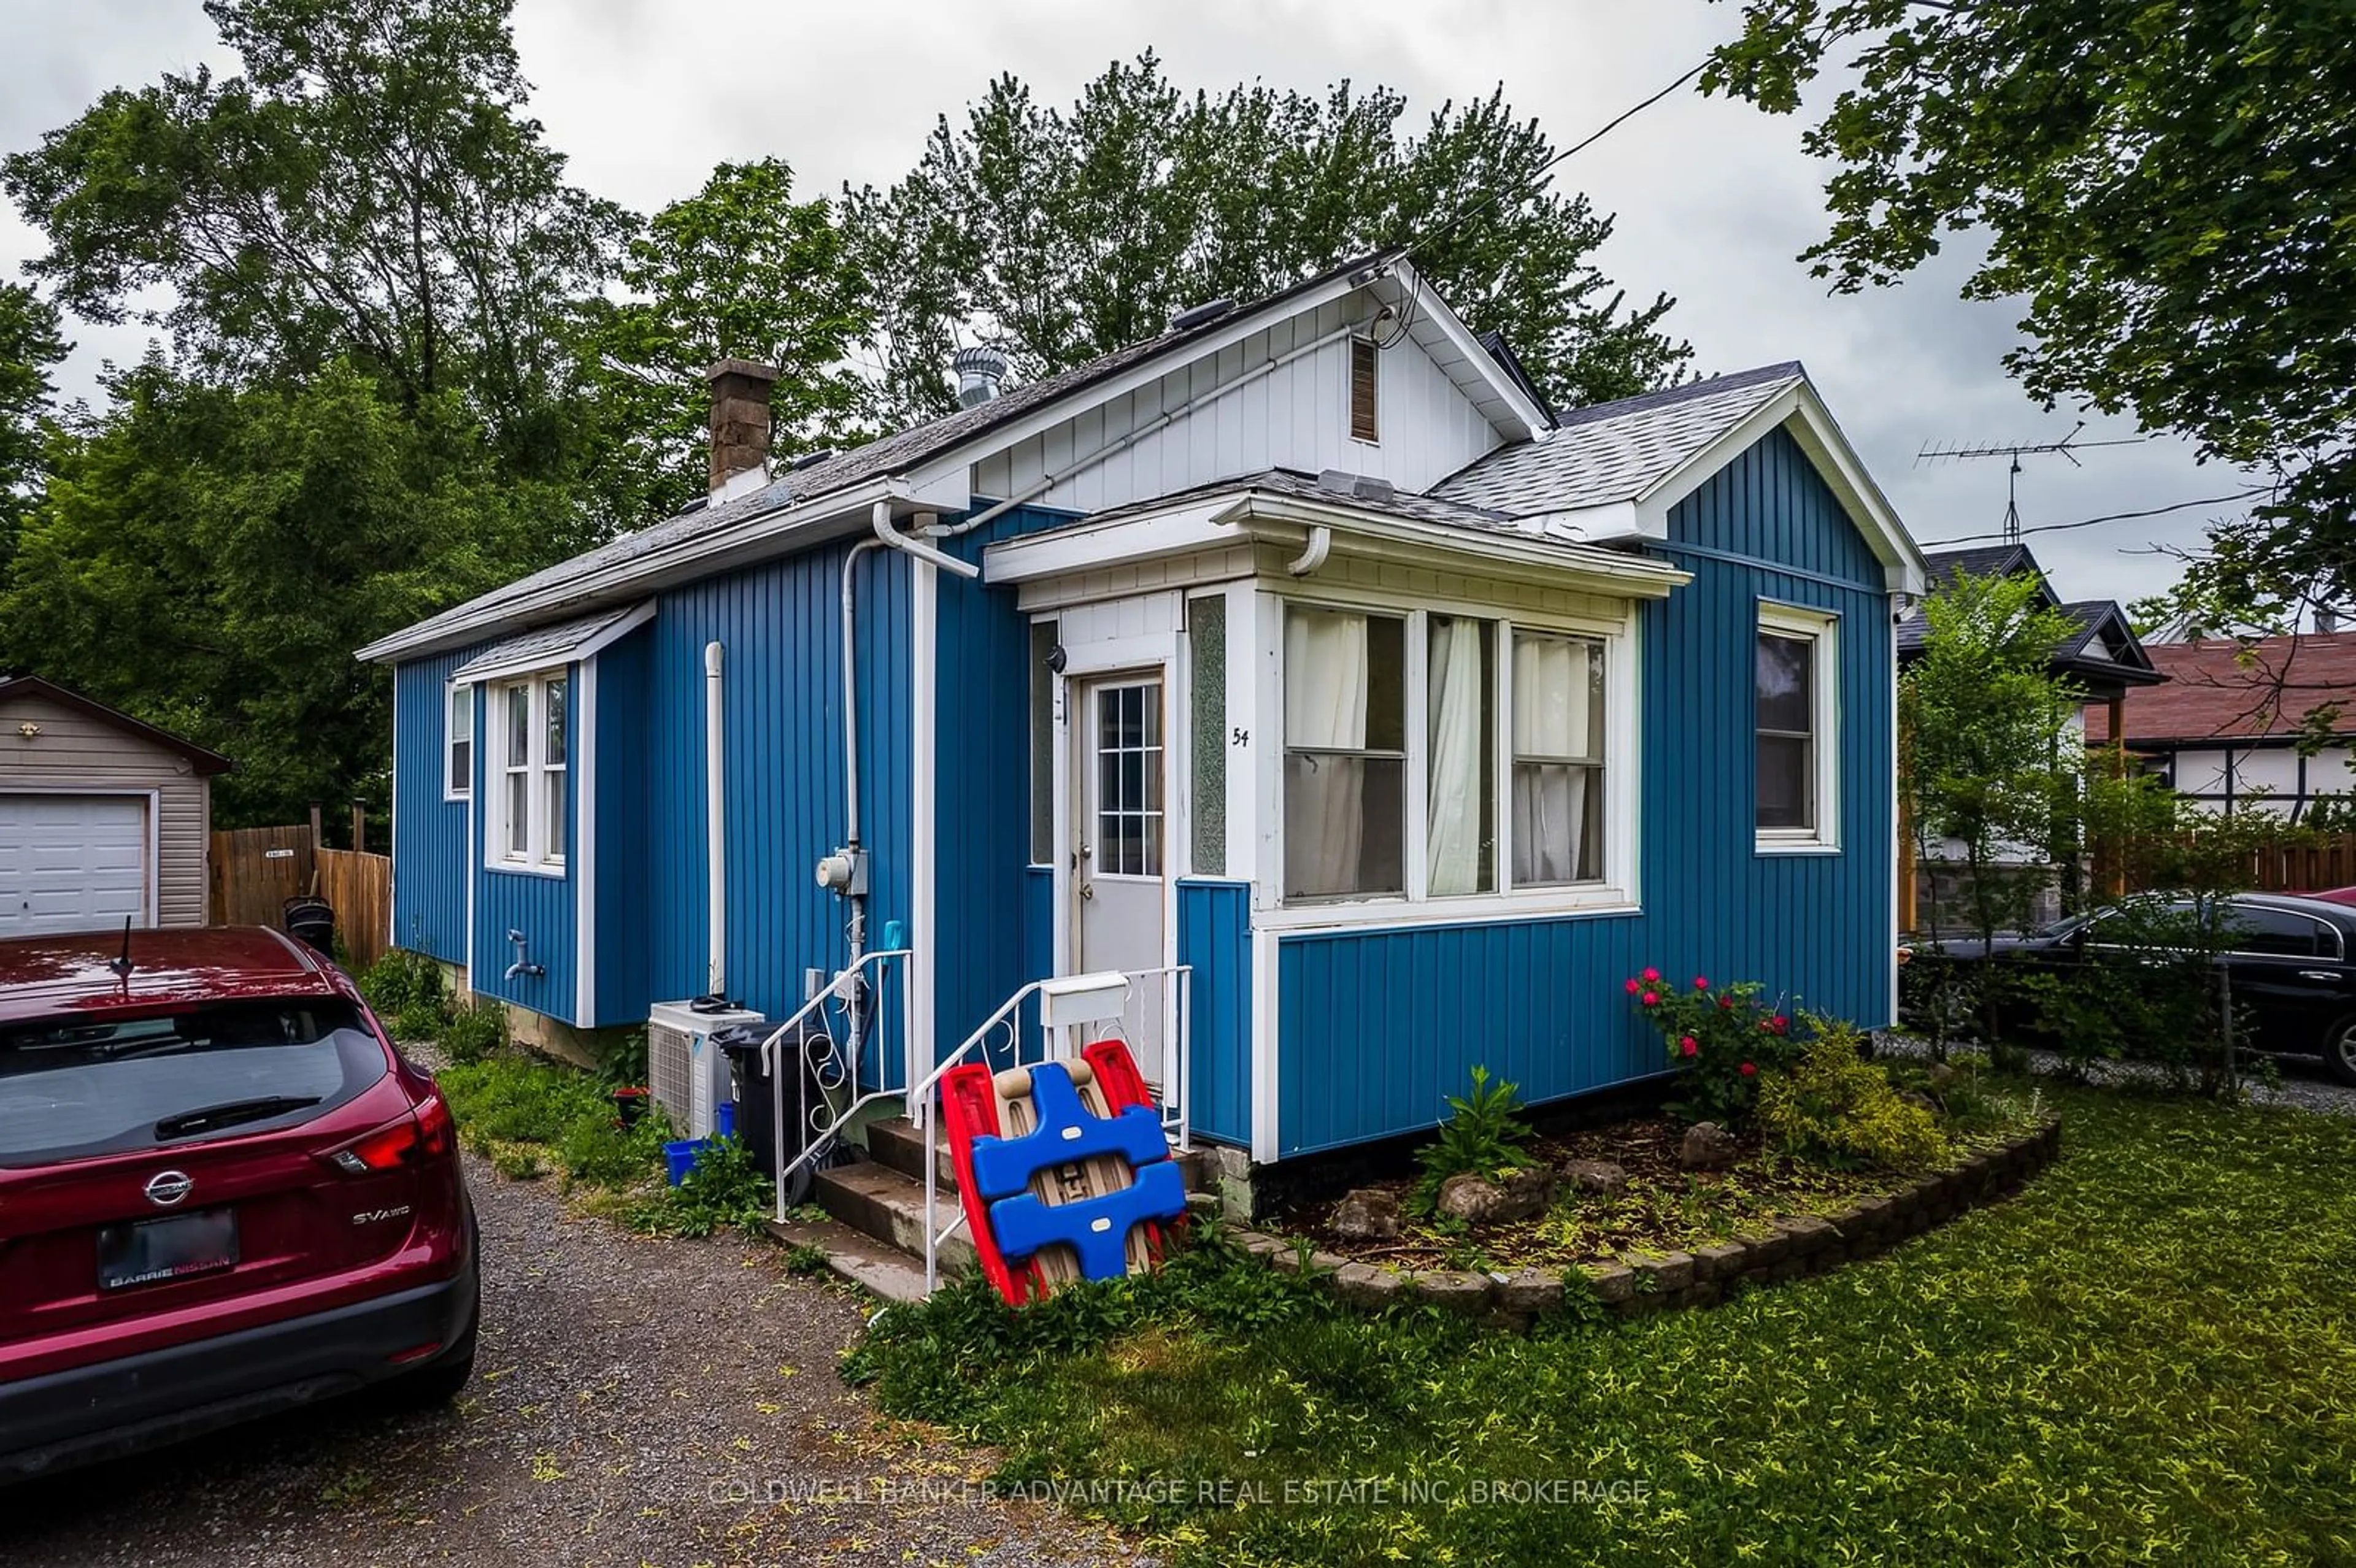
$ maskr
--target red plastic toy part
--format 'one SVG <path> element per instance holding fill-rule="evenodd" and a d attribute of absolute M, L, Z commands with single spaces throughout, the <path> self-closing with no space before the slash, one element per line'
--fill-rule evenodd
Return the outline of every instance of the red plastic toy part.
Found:
<path fill-rule="evenodd" d="M 980 1196 L 973 1171 L 972 1148 L 976 1137 L 1008 1136 L 1001 1121 L 994 1072 L 981 1063 L 964 1063 L 951 1069 L 942 1077 L 942 1121 L 948 1135 L 961 1208 L 985 1277 L 1006 1301 L 1018 1306 L 1047 1297 L 1054 1287 L 1035 1258 L 1011 1264 L 999 1249 L 985 1200 Z M 1151 1093 L 1126 1045 L 1116 1039 L 1089 1043 L 1082 1051 L 1108 1112 L 1116 1115 L 1128 1106 L 1152 1104 Z M 1151 1253 L 1158 1258 L 1162 1246 L 1160 1227 L 1148 1223 L 1138 1227 Z"/>

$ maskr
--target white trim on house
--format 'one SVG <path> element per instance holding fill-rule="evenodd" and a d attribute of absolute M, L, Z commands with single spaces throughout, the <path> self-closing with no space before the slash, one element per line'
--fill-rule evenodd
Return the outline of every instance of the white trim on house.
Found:
<path fill-rule="evenodd" d="M 1761 855 L 1835 854 L 1842 852 L 1841 805 L 1838 790 L 1840 749 L 1840 616 L 1833 612 L 1759 599 L 1754 635 L 1772 633 L 1811 642 L 1811 756 L 1815 775 L 1815 823 L 1807 828 L 1755 828 L 1754 852 Z M 1754 712 L 1753 733 L 1755 747 L 1757 728 Z"/>
<path fill-rule="evenodd" d="M 570 694 L 571 709 L 568 713 L 568 761 L 573 769 L 567 785 L 572 817 L 576 827 L 572 863 L 575 909 L 575 1023 L 585 1029 L 596 1023 L 595 984 L 597 960 L 595 907 L 596 860 L 594 840 L 595 808 L 597 661 L 594 653 L 581 661 Z"/>
<path fill-rule="evenodd" d="M 1278 932 L 1261 924 L 1256 917 L 1251 933 L 1253 997 L 1250 1049 L 1253 1092 L 1251 1104 L 1250 1151 L 1255 1162 L 1269 1165 L 1280 1157 L 1280 1047 Z"/>
<path fill-rule="evenodd" d="M 575 643 L 553 643 L 502 658 L 487 654 L 461 667 L 452 677 L 452 684 L 496 682 L 540 673 L 565 663 L 584 662 L 654 619 L 657 603 L 648 598 Z"/>

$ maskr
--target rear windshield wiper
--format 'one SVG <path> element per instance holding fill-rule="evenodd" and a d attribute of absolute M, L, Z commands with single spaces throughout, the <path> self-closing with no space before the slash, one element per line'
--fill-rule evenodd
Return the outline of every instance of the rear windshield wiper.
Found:
<path fill-rule="evenodd" d="M 269 1096 L 226 1103 L 181 1113 L 160 1119 L 155 1124 L 154 1136 L 161 1140 L 276 1115 L 318 1104 L 322 1097 Z"/>

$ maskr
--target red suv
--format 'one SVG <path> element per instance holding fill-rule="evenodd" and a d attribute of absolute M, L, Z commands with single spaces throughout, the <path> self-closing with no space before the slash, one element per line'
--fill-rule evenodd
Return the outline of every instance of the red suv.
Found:
<path fill-rule="evenodd" d="M 401 1059 L 346 976 L 292 938 L 263 929 L 215 929 L 31 938 L 0 942 L 0 1483 L 147 1447 L 391 1379 L 430 1399 L 455 1395 L 473 1370 L 478 1297 L 478 1247 L 448 1110 L 429 1076 Z"/>

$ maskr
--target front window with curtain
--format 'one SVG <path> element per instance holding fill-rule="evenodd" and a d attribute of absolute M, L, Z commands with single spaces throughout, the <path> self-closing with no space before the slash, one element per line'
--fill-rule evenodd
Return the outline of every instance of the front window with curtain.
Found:
<path fill-rule="evenodd" d="M 1514 647 L 1513 799 L 1513 882 L 1515 887 L 1561 885 L 1599 880 L 1602 874 L 1603 760 L 1605 728 L 1605 656 L 1602 643 L 1594 639 L 1517 632 Z"/>
<path fill-rule="evenodd" d="M 1602 883 L 1610 862 L 1606 776 L 1612 638 L 1516 626 L 1509 621 L 1426 610 L 1392 615 L 1292 604 L 1285 613 L 1284 893 L 1292 903 L 1362 899 L 1456 900 Z"/>
<path fill-rule="evenodd" d="M 1405 890 L 1405 620 L 1294 605 L 1285 618 L 1284 887 L 1287 899 L 1313 900 L 1402 893 Z"/>

